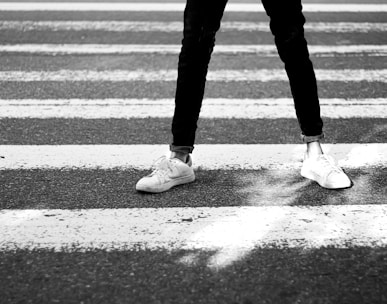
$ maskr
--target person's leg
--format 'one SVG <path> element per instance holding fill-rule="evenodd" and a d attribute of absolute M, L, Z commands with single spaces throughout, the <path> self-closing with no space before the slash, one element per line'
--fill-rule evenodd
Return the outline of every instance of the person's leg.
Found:
<path fill-rule="evenodd" d="M 301 174 L 305 177 L 315 180 L 323 187 L 333 189 L 350 187 L 351 183 L 349 179 L 341 169 L 336 165 L 331 157 L 324 155 L 319 141 L 324 137 L 323 130 L 323 122 L 321 118 L 316 79 L 312 63 L 310 59 L 306 40 L 304 34 L 304 28 L 305 18 L 302 12 L 302 7 L 301 0 L 261 0 L 264 6 L 268 16 L 270 17 L 270 28 L 275 38 L 275 42 L 280 58 L 284 62 L 286 72 L 288 76 L 295 107 L 297 117 L 301 130 L 303 140 L 307 145 L 307 149 Z"/>
<path fill-rule="evenodd" d="M 177 185 L 188 183 L 195 180 L 195 176 L 192 167 L 192 161 L 190 155 L 194 147 L 195 135 L 198 120 L 203 98 L 207 72 L 209 63 L 215 42 L 215 36 L 220 26 L 221 20 L 227 0 L 187 0 L 184 16 L 184 29 L 181 53 L 179 57 L 177 86 L 175 100 L 175 110 L 172 125 L 173 142 L 170 146 L 171 154 L 169 157 L 163 157 L 156 163 L 155 170 L 149 175 L 139 180 L 136 185 L 136 190 L 140 191 L 156 193 L 165 191 Z"/>
<path fill-rule="evenodd" d="M 302 10 L 301 0 L 261 0 L 270 19 L 270 28 L 275 38 L 275 42 L 280 58 L 284 62 L 286 71 L 288 76 L 291 90 L 293 96 L 296 113 L 301 130 L 304 142 L 314 142 L 323 138 L 323 123 L 321 118 L 316 79 L 312 63 L 310 59 L 303 27 L 305 20 Z"/>
<path fill-rule="evenodd" d="M 208 67 L 213 49 L 215 44 L 215 36 L 219 28 L 227 0 L 187 0 L 184 16 L 184 29 L 181 52 L 179 57 L 177 85 L 175 99 L 175 109 L 172 124 L 172 129 L 173 141 L 169 148 L 175 156 L 182 159 L 193 150 L 198 120 L 203 98 Z"/>

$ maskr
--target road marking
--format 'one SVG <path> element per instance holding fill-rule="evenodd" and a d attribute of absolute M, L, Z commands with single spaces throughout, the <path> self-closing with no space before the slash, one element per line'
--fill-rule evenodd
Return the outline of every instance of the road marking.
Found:
<path fill-rule="evenodd" d="M 67 251 L 102 248 L 107 250 L 150 249 L 201 249 L 221 251 L 227 249 L 248 249 L 273 247 L 278 248 L 318 248 L 330 246 L 338 248 L 349 248 L 357 246 L 374 247 L 387 247 L 387 205 L 374 205 L 314 206 L 228 207 L 170 208 L 97 209 L 65 210 L 58 209 L 30 210 L 0 210 L 0 250 L 27 249 L 52 249 L 56 251 Z"/>
<path fill-rule="evenodd" d="M 168 145 L 1 145 L 0 150 L 0 170 L 45 169 L 128 169 L 148 170 L 157 158 L 168 151 Z M 285 144 L 263 145 L 196 145 L 193 155 L 195 169 L 199 168 L 205 170 L 232 170 L 249 169 L 253 170 L 266 169 L 299 169 L 302 161 L 305 148 L 303 144 L 297 145 Z M 325 152 L 330 154 L 339 161 L 339 165 L 346 168 L 377 167 L 387 167 L 387 144 L 327 144 L 323 146 Z"/>
<path fill-rule="evenodd" d="M 12 44 L 10 45 L 0 45 L 0 52 L 15 53 L 52 54 L 59 54 L 74 55 L 87 54 L 91 55 L 96 54 L 146 54 L 150 53 L 155 54 L 179 54 L 182 45 L 163 45 L 157 44 L 153 45 L 145 44 L 78 44 Z M 310 55 L 318 57 L 331 57 L 343 55 L 347 56 L 352 55 L 383 56 L 387 56 L 387 45 L 331 45 L 327 46 L 321 45 L 308 45 Z M 214 49 L 214 54 L 254 54 L 262 56 L 274 57 L 278 57 L 277 48 L 273 45 L 216 45 Z"/>
<path fill-rule="evenodd" d="M 68 82 L 99 82 L 103 81 L 116 82 L 139 81 L 147 82 L 168 81 L 176 81 L 177 77 L 177 72 L 174 68 L 173 70 L 107 70 L 103 71 L 81 70 L 36 71 L 0 71 L 0 81 L 15 82 L 37 82 L 41 81 Z M 209 71 L 207 78 L 208 81 L 221 82 L 226 82 L 257 81 L 261 82 L 278 81 L 288 81 L 287 75 L 283 69 L 260 69 L 258 70 L 219 70 Z M 315 71 L 318 81 L 325 81 L 360 82 L 362 81 L 387 83 L 387 69 L 370 70 L 360 69 L 343 69 L 339 70 L 317 69 Z"/>
<path fill-rule="evenodd" d="M 0 11 L 134 11 L 141 11 L 145 12 L 149 11 L 156 12 L 179 12 L 183 11 L 185 7 L 185 3 L 119 3 L 103 2 L 99 3 L 83 2 L 52 2 L 0 2 Z M 308 12 L 374 12 L 378 13 L 387 12 L 387 4 L 303 4 L 303 11 Z M 229 3 L 226 8 L 226 11 L 231 12 L 264 12 L 263 6 L 258 4 Z"/>
<path fill-rule="evenodd" d="M 0 99 L 0 118 L 36 118 L 40 119 L 57 118 L 107 119 L 112 118 L 128 119 L 133 118 L 171 118 L 174 110 L 174 99 L 168 99 L 45 99 Z M 264 118 L 268 119 L 285 118 L 295 118 L 294 104 L 292 99 L 229 99 L 204 99 L 201 113 L 201 118 L 252 119 Z M 387 118 L 387 99 L 320 99 L 322 117 L 331 118 Z"/>
<path fill-rule="evenodd" d="M 181 32 L 183 29 L 183 22 L 164 22 L 142 21 L 0 21 L 0 30 L 15 30 L 24 32 L 33 31 L 98 31 L 121 32 Z M 307 32 L 349 33 L 387 32 L 387 23 L 353 22 L 307 22 L 304 27 Z M 244 31 L 251 32 L 255 31 L 270 32 L 269 22 L 223 22 L 220 30 L 224 32 L 233 31 Z"/>

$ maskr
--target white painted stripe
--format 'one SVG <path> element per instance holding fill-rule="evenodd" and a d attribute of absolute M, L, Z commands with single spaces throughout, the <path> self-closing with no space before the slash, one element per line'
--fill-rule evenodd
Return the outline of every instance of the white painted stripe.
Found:
<path fill-rule="evenodd" d="M 152 163 L 164 152 L 168 152 L 168 145 L 44 145 L 2 145 L 0 149 L 0 170 L 41 169 L 109 169 L 113 168 L 130 169 L 149 169 Z M 197 145 L 193 153 L 194 161 L 194 168 L 200 168 L 206 170 L 213 170 L 222 169 L 226 170 L 247 169 L 300 169 L 305 147 L 304 145 L 277 144 L 275 145 Z M 387 144 L 325 144 L 324 150 L 338 160 L 340 165 L 346 168 L 375 167 L 387 167 Z"/>
<path fill-rule="evenodd" d="M 158 99 L 154 100 L 146 99 L 49 99 L 45 100 L 37 99 L 0 99 L 0 118 L 37 118 L 41 119 L 56 118 L 106 119 L 113 118 L 127 119 L 134 118 L 171 118 L 174 110 L 174 99 Z M 293 99 L 204 99 L 201 113 L 201 118 L 226 118 L 253 119 L 264 118 L 268 119 L 285 118 L 295 118 Z M 322 117 L 331 118 L 387 118 L 387 99 L 320 99 Z"/>
<path fill-rule="evenodd" d="M 103 3 L 81 2 L 56 2 L 52 3 L 48 2 L 0 2 L 0 11 L 141 11 L 145 12 L 149 11 L 170 12 L 180 12 L 184 10 L 185 4 L 183 3 L 113 3 L 107 2 Z M 387 4 L 303 4 L 303 11 L 306 12 L 387 12 Z M 226 11 L 231 12 L 264 12 L 262 5 L 258 4 L 229 3 L 226 8 Z"/>
<path fill-rule="evenodd" d="M 132 44 L 14 44 L 12 45 L 0 45 L 0 52 L 44 54 L 69 54 L 73 55 L 98 54 L 146 54 L 150 53 L 159 54 L 178 54 L 181 49 L 181 45 L 164 45 L 156 44 L 152 45 Z M 387 45 L 308 45 L 310 55 L 318 57 L 330 57 L 342 55 L 356 55 L 379 56 L 387 56 Z M 215 45 L 214 54 L 254 54 L 262 56 L 277 57 L 278 53 L 275 45 Z"/>
<path fill-rule="evenodd" d="M 31 31 L 95 31 L 126 32 L 181 32 L 183 29 L 183 22 L 164 22 L 142 21 L 0 21 L 0 30 L 15 30 L 24 32 Z M 307 32 L 349 33 L 352 32 L 364 33 L 373 32 L 387 32 L 387 23 L 353 22 L 307 22 L 304 27 Z M 251 32 L 255 31 L 270 32 L 270 30 L 268 22 L 223 22 L 220 30 L 224 32 L 233 31 L 244 31 Z"/>
<path fill-rule="evenodd" d="M 255 248 L 319 248 L 323 247 L 348 248 L 358 246 L 387 247 L 387 205 L 326 206 L 303 206 L 238 207 L 160 208 L 103 209 L 63 210 L 59 209 L 27 210 L 0 210 L 0 250 L 29 249 L 52 249 L 56 251 L 68 251 L 99 248 L 108 250 L 149 249 L 200 249 L 221 251 L 235 259 Z M 238 255 L 230 256 L 230 250 L 241 250 Z"/>
<path fill-rule="evenodd" d="M 0 71 L 0 81 L 25 82 L 41 81 L 74 82 L 84 81 L 91 82 L 107 81 L 112 82 L 141 81 L 147 82 L 166 81 L 176 81 L 177 77 L 177 72 L 174 68 L 173 70 L 109 70 L 103 71 L 81 70 L 36 71 Z M 225 82 L 258 81 L 262 82 L 277 81 L 288 81 L 287 75 L 283 69 L 260 69 L 258 70 L 219 70 L 209 71 L 207 78 L 208 81 L 221 82 Z M 316 69 L 315 71 L 318 81 L 332 81 L 355 82 L 365 81 L 370 82 L 387 82 L 387 69 L 371 70 L 359 69 L 325 70 Z"/>

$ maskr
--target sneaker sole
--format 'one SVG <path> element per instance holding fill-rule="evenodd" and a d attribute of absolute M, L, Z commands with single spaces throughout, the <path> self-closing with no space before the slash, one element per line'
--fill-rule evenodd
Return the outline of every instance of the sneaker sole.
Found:
<path fill-rule="evenodd" d="M 167 183 L 159 186 L 160 187 L 151 187 L 153 188 L 147 187 L 138 187 L 136 184 L 136 190 L 138 191 L 152 193 L 159 193 L 164 192 L 176 186 L 189 183 L 195 181 L 195 176 L 194 174 L 174 179 Z"/>

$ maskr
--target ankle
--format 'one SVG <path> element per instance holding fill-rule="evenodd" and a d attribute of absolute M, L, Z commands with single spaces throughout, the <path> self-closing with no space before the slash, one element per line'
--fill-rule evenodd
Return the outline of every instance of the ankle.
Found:
<path fill-rule="evenodd" d="M 170 158 L 176 158 L 180 160 L 185 163 L 187 162 L 188 156 L 189 154 L 188 153 L 178 152 L 173 152 L 172 150 Z"/>
<path fill-rule="evenodd" d="M 307 147 L 306 156 L 308 158 L 312 158 L 317 157 L 320 155 L 324 154 L 321 146 L 319 141 L 317 141 L 313 142 L 307 143 Z"/>

